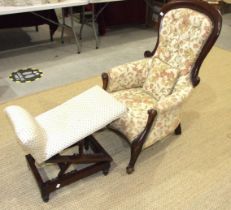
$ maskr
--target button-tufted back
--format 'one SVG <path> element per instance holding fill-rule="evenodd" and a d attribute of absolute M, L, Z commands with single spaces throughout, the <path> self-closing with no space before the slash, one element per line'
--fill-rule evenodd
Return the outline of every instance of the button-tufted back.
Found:
<path fill-rule="evenodd" d="M 166 96 L 171 94 L 177 81 L 180 76 L 184 76 L 188 75 L 188 78 L 190 78 L 189 74 L 206 41 L 210 35 L 214 26 L 208 16 L 188 8 L 181 8 L 179 9 L 174 9 L 167 12 L 164 16 L 160 24 L 159 44 L 153 57 L 152 60 L 146 81 L 144 83 L 143 88 L 147 91 L 153 94 L 154 97 L 158 100 L 162 97 Z M 190 80 L 188 80 L 189 84 L 187 85 L 191 86 Z"/>
<path fill-rule="evenodd" d="M 203 14 L 188 8 L 180 8 L 178 9 L 171 10 L 165 14 L 162 20 L 160 27 L 160 31 L 159 44 L 154 57 L 157 57 L 164 62 L 175 68 L 180 69 L 182 74 L 186 74 L 191 69 L 203 46 L 205 42 L 208 38 L 212 30 L 213 26 L 210 18 Z"/>

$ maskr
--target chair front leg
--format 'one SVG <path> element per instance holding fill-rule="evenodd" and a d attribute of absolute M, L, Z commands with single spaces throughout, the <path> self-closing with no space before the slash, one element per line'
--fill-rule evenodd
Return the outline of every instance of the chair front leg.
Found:
<path fill-rule="evenodd" d="M 143 145 L 149 132 L 151 128 L 155 118 L 157 114 L 156 110 L 152 109 L 148 111 L 148 118 L 147 123 L 142 133 L 132 142 L 131 147 L 131 155 L 129 163 L 126 169 L 128 174 L 130 174 L 134 171 L 134 167 L 140 153 L 141 153 Z"/>
<path fill-rule="evenodd" d="M 144 140 L 142 139 L 140 139 L 140 141 L 133 142 L 131 145 L 131 155 L 129 163 L 126 169 L 127 173 L 130 174 L 134 171 L 134 166 L 137 160 L 139 155 L 141 152 L 143 144 L 138 142 L 144 142 Z"/>
<path fill-rule="evenodd" d="M 103 72 L 101 76 L 103 83 L 103 89 L 106 90 L 108 86 L 109 78 L 108 74 L 104 72 L 104 74 Z"/>

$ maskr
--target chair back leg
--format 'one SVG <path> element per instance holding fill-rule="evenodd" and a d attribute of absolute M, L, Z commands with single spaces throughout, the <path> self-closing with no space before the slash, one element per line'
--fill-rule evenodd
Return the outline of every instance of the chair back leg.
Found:
<path fill-rule="evenodd" d="M 175 130 L 175 135 L 181 135 L 182 129 L 181 128 L 181 124 L 179 124 Z"/>

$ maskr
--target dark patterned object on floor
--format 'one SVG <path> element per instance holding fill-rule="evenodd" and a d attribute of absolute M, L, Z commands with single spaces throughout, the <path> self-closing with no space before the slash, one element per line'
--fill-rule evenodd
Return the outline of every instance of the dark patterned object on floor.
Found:
<path fill-rule="evenodd" d="M 29 68 L 25 69 L 21 69 L 17 71 L 12 73 L 9 77 L 12 81 L 17 82 L 23 83 L 35 81 L 37 79 L 41 78 L 43 73 L 40 70 L 32 68 Z"/>

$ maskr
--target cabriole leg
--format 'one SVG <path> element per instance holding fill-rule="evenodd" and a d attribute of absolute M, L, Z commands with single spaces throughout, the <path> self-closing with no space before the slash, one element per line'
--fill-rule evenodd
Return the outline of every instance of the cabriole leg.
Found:
<path fill-rule="evenodd" d="M 141 152 L 143 144 L 139 144 L 135 142 L 131 145 L 131 155 L 129 163 L 126 169 L 127 173 L 130 174 L 134 171 L 134 167 L 139 155 Z"/>

